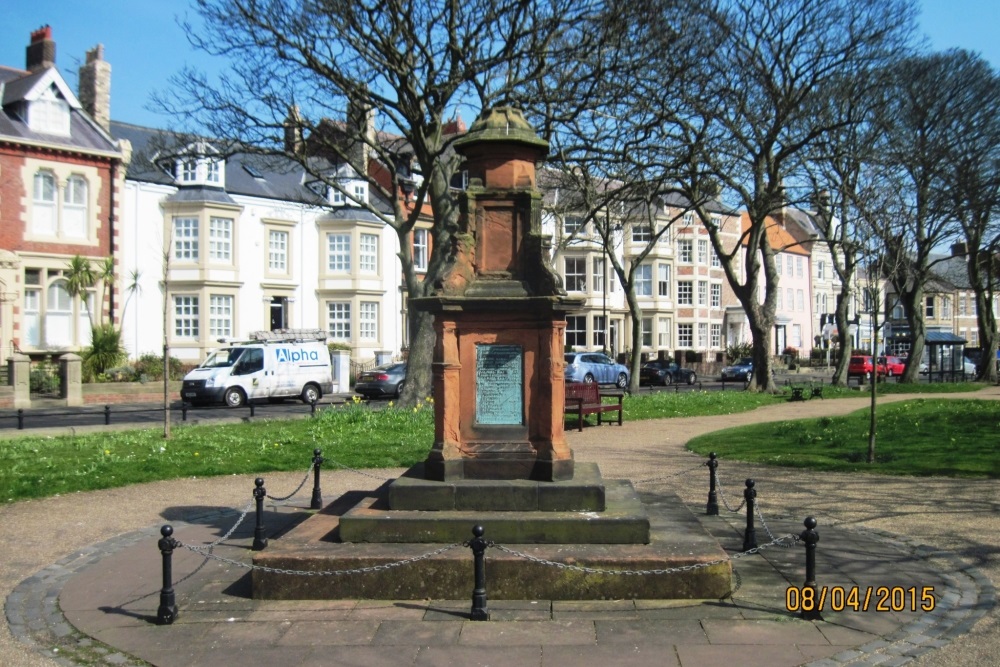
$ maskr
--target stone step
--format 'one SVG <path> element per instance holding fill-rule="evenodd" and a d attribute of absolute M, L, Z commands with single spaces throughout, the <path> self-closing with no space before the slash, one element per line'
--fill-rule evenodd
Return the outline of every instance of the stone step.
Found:
<path fill-rule="evenodd" d="M 388 495 L 389 509 L 396 510 L 446 511 L 450 510 L 469 511 L 491 510 L 500 511 L 602 511 L 606 508 L 604 483 L 597 464 L 576 462 L 573 480 L 551 482 L 528 480 L 461 480 L 438 481 L 424 479 L 424 463 L 415 465 L 389 486 Z"/>
<path fill-rule="evenodd" d="M 473 525 L 482 525 L 493 540 L 509 543 L 528 544 L 644 544 L 649 542 L 649 520 L 631 483 L 626 480 L 605 480 L 605 511 L 503 511 L 475 510 L 417 511 L 390 509 L 383 495 L 366 498 L 340 518 L 339 535 L 343 542 L 376 542 L 445 543 L 468 540 Z"/>

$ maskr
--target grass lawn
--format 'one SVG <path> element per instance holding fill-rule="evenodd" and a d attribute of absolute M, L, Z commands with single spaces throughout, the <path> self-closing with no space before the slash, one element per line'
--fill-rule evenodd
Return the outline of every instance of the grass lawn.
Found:
<path fill-rule="evenodd" d="M 689 449 L 706 455 L 713 450 L 722 458 L 823 471 L 854 472 L 860 471 L 894 475 L 978 477 L 1000 478 L 1000 449 L 997 445 L 997 434 L 1000 430 L 1000 402 L 983 400 L 952 400 L 917 399 L 909 401 L 878 406 L 874 465 L 866 463 L 870 413 L 866 408 L 846 416 L 756 424 L 717 432 L 694 439 L 688 445 Z"/>
<path fill-rule="evenodd" d="M 290 420 L 256 420 L 249 424 L 173 426 L 171 440 L 164 440 L 159 428 L 53 437 L 20 437 L 0 441 L 0 503 L 174 478 L 240 474 L 264 474 L 270 471 L 307 471 L 314 447 L 322 449 L 329 470 L 341 465 L 359 468 L 408 467 L 424 459 L 433 443 L 433 410 L 429 400 L 412 410 L 372 409 L 366 403 L 349 402 L 346 406 L 322 411 L 315 418 Z M 787 400 L 787 395 L 769 395 L 735 391 L 718 392 L 688 391 L 677 393 L 669 390 L 624 398 L 625 420 L 732 414 Z M 912 390 L 960 391 L 979 389 L 981 385 L 923 384 L 906 388 Z M 859 391 L 827 387 L 823 390 L 826 397 L 859 396 Z M 947 428 L 938 426 L 938 442 L 952 429 L 950 416 Z M 879 385 L 879 390 L 891 391 L 897 384 Z M 719 454 L 738 457 L 727 450 Z M 995 429 L 998 419 L 992 420 L 990 428 Z M 967 424 L 973 420 L 955 420 Z M 879 431 L 889 432 L 889 425 Z"/>

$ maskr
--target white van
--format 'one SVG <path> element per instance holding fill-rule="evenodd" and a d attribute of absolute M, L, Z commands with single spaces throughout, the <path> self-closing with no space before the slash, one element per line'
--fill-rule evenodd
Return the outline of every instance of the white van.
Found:
<path fill-rule="evenodd" d="M 180 398 L 187 403 L 224 403 L 230 407 L 239 407 L 252 400 L 300 397 L 304 403 L 310 403 L 333 391 L 332 367 L 329 351 L 325 343 L 320 341 L 284 341 L 262 342 L 253 341 L 234 345 L 215 351 L 199 366 L 184 377 Z"/>

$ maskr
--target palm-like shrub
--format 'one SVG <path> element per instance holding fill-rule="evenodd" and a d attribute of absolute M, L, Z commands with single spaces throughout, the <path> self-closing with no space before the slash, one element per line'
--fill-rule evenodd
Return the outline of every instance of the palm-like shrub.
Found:
<path fill-rule="evenodd" d="M 82 362 L 84 381 L 92 381 L 108 369 L 116 367 L 125 361 L 127 354 L 121 342 L 121 331 L 108 322 L 93 327 L 91 345 L 82 351 Z"/>

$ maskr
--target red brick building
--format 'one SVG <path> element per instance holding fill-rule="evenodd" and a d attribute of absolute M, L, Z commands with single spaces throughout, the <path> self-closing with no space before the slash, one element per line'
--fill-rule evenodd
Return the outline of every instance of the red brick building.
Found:
<path fill-rule="evenodd" d="M 37 358 L 77 350 L 89 344 L 91 322 L 114 317 L 116 308 L 115 292 L 97 282 L 85 300 L 72 298 L 65 288 L 69 260 L 78 255 L 89 260 L 95 269 L 107 258 L 115 259 L 120 185 L 124 181 L 123 152 L 108 132 L 110 68 L 103 60 L 101 46 L 87 53 L 86 64 L 80 69 L 81 99 L 76 98 L 55 66 L 55 43 L 48 25 L 30 34 L 24 70 L 0 64 L 0 271 L 0 360 L 18 349 Z"/>

